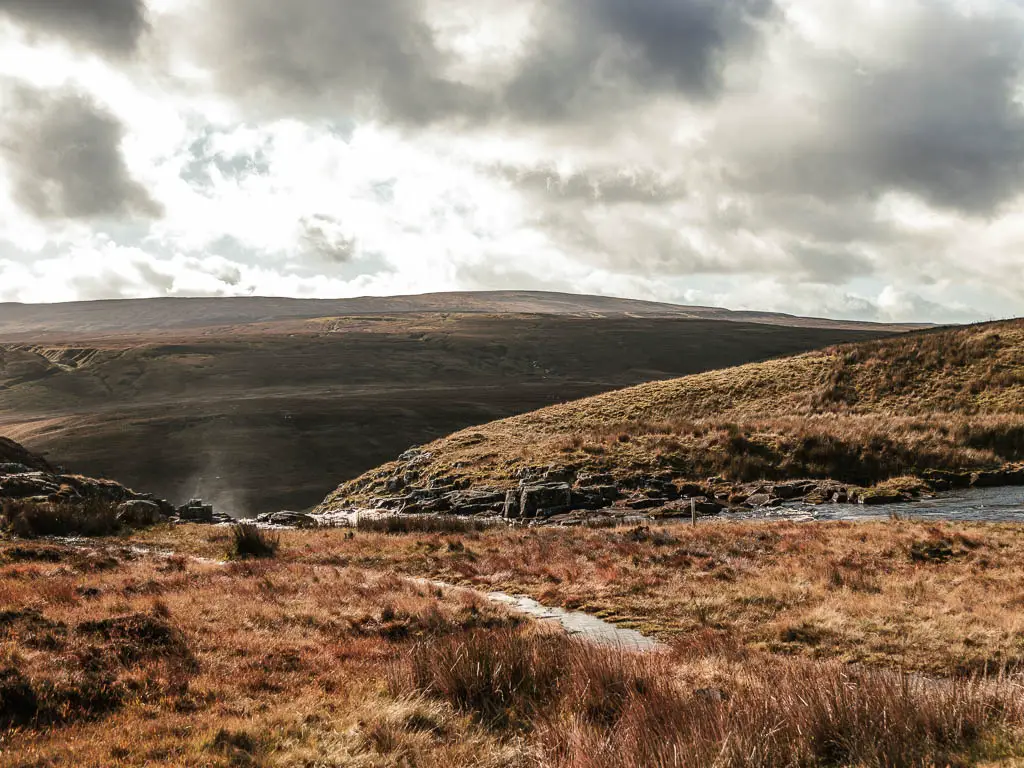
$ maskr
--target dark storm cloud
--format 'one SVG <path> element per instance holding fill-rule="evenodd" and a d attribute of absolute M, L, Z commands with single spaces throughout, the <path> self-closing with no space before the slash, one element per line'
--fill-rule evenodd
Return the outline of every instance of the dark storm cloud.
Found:
<path fill-rule="evenodd" d="M 5 114 L 12 116 L 4 125 L 0 150 L 9 168 L 15 200 L 25 209 L 40 219 L 82 219 L 121 216 L 159 217 L 163 211 L 143 186 L 130 176 L 120 149 L 124 129 L 118 120 L 86 96 L 70 92 L 40 92 L 22 88 L 14 91 L 5 107 Z"/>
<path fill-rule="evenodd" d="M 251 107 L 329 117 L 349 114 L 355 107 L 374 108 L 386 118 L 408 124 L 427 124 L 452 117 L 475 123 L 504 118 L 546 122 L 597 115 L 651 93 L 668 91 L 704 101 L 720 92 L 726 59 L 758 40 L 758 23 L 772 14 L 772 0 L 556 0 L 537 4 L 532 50 L 504 83 L 499 79 L 489 86 L 467 85 L 446 75 L 455 55 L 445 49 L 425 17 L 423 0 L 291 0 L 216 0 L 197 35 L 201 53 L 214 70 L 223 91 L 247 98 Z"/>
<path fill-rule="evenodd" d="M 787 250 L 794 262 L 795 272 L 803 281 L 815 283 L 840 285 L 854 278 L 871 276 L 875 271 L 875 266 L 868 257 L 853 247 L 845 247 L 812 243 L 796 243 Z"/>
<path fill-rule="evenodd" d="M 730 55 L 742 53 L 758 40 L 758 23 L 772 16 L 774 6 L 771 0 L 554 0 L 543 6 L 536 46 L 502 98 L 514 115 L 545 122 L 570 117 L 597 117 L 607 109 L 653 93 L 674 92 L 702 102 L 719 95 L 723 85 L 722 71 Z"/>
<path fill-rule="evenodd" d="M 241 95 L 258 108 L 330 117 L 346 117 L 359 105 L 375 108 L 388 118 L 410 123 L 426 123 L 453 114 L 473 113 L 481 108 L 481 96 L 470 89 L 445 79 L 439 74 L 445 63 L 445 54 L 440 50 L 416 0 L 289 0 L 218 0 L 212 4 L 201 34 L 200 46 L 225 92 Z"/>
<path fill-rule="evenodd" d="M 907 35 L 898 62 L 875 66 L 840 60 L 823 64 L 815 115 L 822 125 L 816 134 L 782 154 L 761 153 L 776 158 L 771 168 L 756 160 L 759 172 L 746 180 L 752 190 L 806 193 L 827 198 L 862 196 L 873 197 L 891 189 L 918 195 L 932 205 L 972 215 L 988 215 L 1020 192 L 1024 181 L 1024 113 L 1015 98 L 1022 71 L 1024 27 L 1016 16 L 965 16 L 943 3 L 930 4 Z"/>
<path fill-rule="evenodd" d="M 0 16 L 6 16 L 29 31 L 60 36 L 74 43 L 115 55 L 125 55 L 133 52 L 148 27 L 145 0 L 0 0 Z"/>

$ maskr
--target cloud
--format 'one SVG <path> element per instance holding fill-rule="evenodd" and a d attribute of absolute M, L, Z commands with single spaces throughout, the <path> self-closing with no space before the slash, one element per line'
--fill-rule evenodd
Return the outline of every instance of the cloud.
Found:
<path fill-rule="evenodd" d="M 387 119 L 423 124 L 448 116 L 476 112 L 483 108 L 481 93 L 443 76 L 448 59 L 417 0 L 289 0 L 218 0 L 210 4 L 204 23 L 196 28 L 192 42 L 200 59 L 213 69 L 215 81 L 224 92 L 240 97 L 253 112 L 268 114 L 311 115 L 339 120 L 351 118 L 355 112 L 378 114 Z"/>
<path fill-rule="evenodd" d="M 5 109 L 10 118 L 4 127 L 0 151 L 10 173 L 14 197 L 20 205 L 39 219 L 91 219 L 103 217 L 159 217 L 162 211 L 143 186 L 130 176 L 120 149 L 124 131 L 118 120 L 87 96 L 73 92 L 46 92 L 20 88 L 13 91 Z"/>
<path fill-rule="evenodd" d="M 210 3 L 207 19 L 190 34 L 195 51 L 224 93 L 240 96 L 250 110 L 267 114 L 303 114 L 331 120 L 361 114 L 418 126 L 453 120 L 476 126 L 509 119 L 545 123 L 593 118 L 665 91 L 702 102 L 720 94 L 729 57 L 749 54 L 760 39 L 760 27 L 774 14 L 773 0 L 555 0 L 551 2 L 524 1 L 529 21 L 522 39 L 509 44 L 526 50 L 490 67 L 486 78 L 477 76 L 441 27 L 452 5 L 424 0 L 294 0 L 286 4 L 272 0 L 220 0 Z M 502 13 L 495 2 L 478 0 L 479 16 Z M 457 9 L 466 14 L 467 3 Z"/>
<path fill-rule="evenodd" d="M 387 283 L 364 276 L 349 280 L 319 276 L 304 276 L 283 268 L 275 269 L 257 266 L 214 255 L 176 255 L 167 259 L 141 248 L 120 246 L 109 240 L 98 239 L 56 256 L 34 259 L 28 264 L 0 258 L 0 301 L 54 302 L 59 301 L 140 298 L 166 296 L 214 296 L 283 295 L 317 298 L 391 292 Z"/>
<path fill-rule="evenodd" d="M 549 203 L 561 201 L 613 204 L 636 203 L 651 204 L 684 198 L 687 194 L 685 181 L 648 169 L 613 168 L 583 168 L 562 172 L 552 164 L 543 164 L 531 167 L 519 167 L 499 164 L 490 169 L 498 178 L 507 180 L 524 193 L 537 196 Z"/>
<path fill-rule="evenodd" d="M 123 266 L 62 280 L 68 295 L 267 292 L 318 295 L 528 286 L 868 319 L 979 318 L 1018 311 L 1024 290 L 1019 254 L 1024 244 L 1024 48 L 1024 7 L 1012 0 L 909 0 L 899 3 L 850 3 L 846 0 L 340 0 L 149 0 L 141 25 L 109 25 L 120 46 L 96 38 L 89 25 L 40 20 L 44 4 L 0 2 L 0 10 L 23 27 L 72 39 L 74 46 L 51 46 L 0 33 L 0 76 L 22 77 L 19 63 L 31 51 L 33 89 L 22 93 L 3 132 L 0 216 L 12 264 L 53 261 L 68 270 L 76 244 L 104 232 L 118 247 L 146 253 L 129 266 L 123 251 L 98 251 Z M 137 6 L 110 4 L 66 4 L 71 16 Z M 22 296 L 38 294 L 10 268 L 3 276 Z"/>
<path fill-rule="evenodd" d="M 312 253 L 328 261 L 338 263 L 346 263 L 351 261 L 356 253 L 357 241 L 353 237 L 346 235 L 339 221 L 329 215 L 321 214 L 315 214 L 310 217 L 303 219 L 301 225 L 303 229 L 302 242 Z"/>
<path fill-rule="evenodd" d="M 803 104 L 787 104 L 786 119 L 776 124 L 770 117 L 759 131 L 749 131 L 749 124 L 733 128 L 738 149 L 733 165 L 739 184 L 766 193 L 802 194 L 837 201 L 860 197 L 876 198 L 894 189 L 917 195 L 930 204 L 969 215 L 988 216 L 1020 193 L 1024 182 L 1024 117 L 1018 97 L 1024 63 L 1024 21 L 1019 10 L 1003 3 L 989 13 L 966 13 L 947 2 L 908 3 L 902 17 L 895 13 L 885 29 L 863 28 L 864 35 L 878 34 L 877 45 L 865 51 L 802 52 L 799 63 L 808 87 L 801 97 Z"/>
<path fill-rule="evenodd" d="M 509 113 L 521 119 L 544 122 L 572 119 L 596 119 L 645 97 L 669 92 L 702 102 L 720 95 L 724 86 L 724 70 L 730 56 L 746 54 L 758 40 L 758 24 L 771 16 L 775 6 L 769 0 L 576 0 L 552 0 L 538 13 L 537 32 L 531 49 L 501 97 Z"/>
<path fill-rule="evenodd" d="M 0 0 L 0 16 L 5 16 L 29 31 L 58 36 L 81 46 L 115 56 L 127 56 L 135 51 L 148 26 L 145 0 Z"/>

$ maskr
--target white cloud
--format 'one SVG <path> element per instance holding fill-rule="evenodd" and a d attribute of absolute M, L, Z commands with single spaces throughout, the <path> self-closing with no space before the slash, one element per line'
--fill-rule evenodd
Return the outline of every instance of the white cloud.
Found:
<path fill-rule="evenodd" d="M 465 0 L 388 0 L 384 25 L 367 10 L 359 22 L 377 33 L 403 36 L 346 52 L 344 77 L 329 66 L 337 54 L 326 32 L 304 48 L 302 28 L 277 34 L 275 4 L 260 2 L 259 18 L 209 17 L 197 43 L 195 21 L 212 0 L 150 0 L 150 25 L 133 60 L 84 47 L 90 39 L 32 38 L 21 21 L 0 27 L 0 76 L 47 92 L 76 87 L 121 122 L 124 168 L 163 208 L 163 217 L 148 223 L 105 219 L 40 222 L 16 204 L 10 171 L 0 173 L 0 300 L 46 301 L 123 296 L 266 293 L 302 296 L 340 296 L 473 288 L 541 287 L 734 307 L 885 320 L 947 320 L 1012 315 L 1024 300 L 1024 214 L 1019 213 L 1024 169 L 1024 118 L 1013 101 L 1020 89 L 1020 57 L 1005 41 L 1024 28 L 1011 0 L 849 4 L 836 0 L 777 0 L 773 14 L 767 1 L 721 0 L 741 10 L 691 20 L 718 26 L 722 45 L 705 59 L 684 59 L 651 21 L 663 0 L 642 0 L 631 16 L 606 3 L 470 3 Z M 257 60 L 268 76 L 259 100 L 243 81 L 238 32 L 257 29 L 268 47 Z M 524 92 L 549 99 L 563 89 L 573 109 L 522 103 Z M 315 20 L 319 0 L 302 0 L 290 19 Z M 941 99 L 910 99 L 917 92 L 930 96 L 936 77 L 949 92 Z M 595 39 L 553 23 L 575 18 Z M 397 76 L 408 69 L 424 79 L 411 89 Z M 368 95 L 381 107 L 365 115 L 357 110 Z M 221 7 L 256 15 L 255 7 L 238 2 Z"/>

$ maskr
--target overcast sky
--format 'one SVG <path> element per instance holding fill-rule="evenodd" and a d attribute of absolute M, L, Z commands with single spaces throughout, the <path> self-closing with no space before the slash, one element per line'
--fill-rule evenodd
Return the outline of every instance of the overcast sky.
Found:
<path fill-rule="evenodd" d="M 1018 0 L 249 0 L 0 0 L 0 301 L 41 301 L 174 295 L 274 295 L 334 297 L 499 288 L 546 289 L 848 318 L 955 321 L 1024 314 L 1024 10 Z"/>

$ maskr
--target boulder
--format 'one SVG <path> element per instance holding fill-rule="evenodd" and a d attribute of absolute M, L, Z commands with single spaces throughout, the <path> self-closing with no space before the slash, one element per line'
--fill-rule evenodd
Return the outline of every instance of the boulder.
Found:
<path fill-rule="evenodd" d="M 725 508 L 725 506 L 715 501 L 696 502 L 696 511 L 699 516 L 711 516 L 720 514 Z"/>
<path fill-rule="evenodd" d="M 621 496 L 619 489 L 613 485 L 595 485 L 582 488 L 577 488 L 572 491 L 571 501 L 573 509 L 596 510 L 609 506 Z"/>
<path fill-rule="evenodd" d="M 934 487 L 938 490 L 940 484 L 946 487 L 943 489 L 954 488 L 965 488 L 970 486 L 972 481 L 972 477 L 971 473 L 929 469 L 922 472 L 922 478 L 925 482 Z"/>
<path fill-rule="evenodd" d="M 849 492 L 845 489 L 838 489 L 832 493 L 830 500 L 832 503 L 845 504 L 849 502 Z"/>
<path fill-rule="evenodd" d="M 266 522 L 275 525 L 299 528 L 312 528 L 317 526 L 317 521 L 311 516 L 301 513 L 289 511 L 280 511 L 266 516 Z"/>
<path fill-rule="evenodd" d="M 708 492 L 706 488 L 696 483 L 684 483 L 676 487 L 677 492 L 679 496 L 686 498 L 694 498 L 706 496 Z"/>
<path fill-rule="evenodd" d="M 745 501 L 745 505 L 754 508 L 765 506 L 772 502 L 772 497 L 767 493 L 756 493 L 747 497 Z"/>
<path fill-rule="evenodd" d="M 642 510 L 655 509 L 666 506 L 671 500 L 665 497 L 650 497 L 648 498 L 638 498 L 629 500 L 625 503 L 627 507 L 634 510 Z"/>
<path fill-rule="evenodd" d="M 479 489 L 477 490 L 458 491 L 447 494 L 444 498 L 450 505 L 450 511 L 457 515 L 474 515 L 490 513 L 502 513 L 507 496 L 505 492 L 492 489 Z"/>
<path fill-rule="evenodd" d="M 539 516 L 548 516 L 570 510 L 572 503 L 571 488 L 568 483 L 554 483 L 550 484 L 525 485 L 520 492 L 520 515 L 525 518 L 533 518 Z"/>
<path fill-rule="evenodd" d="M 420 466 L 430 462 L 433 457 L 433 453 L 424 451 L 420 449 L 411 449 L 404 452 L 398 457 L 398 461 L 405 463 L 410 467 Z"/>
<path fill-rule="evenodd" d="M 544 483 L 571 483 L 575 482 L 577 473 L 575 469 L 570 467 L 551 465 L 546 470 L 543 476 Z"/>
<path fill-rule="evenodd" d="M 521 508 L 520 504 L 521 496 L 521 489 L 509 489 L 506 493 L 502 511 L 502 516 L 507 519 L 518 519 L 521 515 Z"/>
<path fill-rule="evenodd" d="M 159 504 L 148 500 L 137 499 L 123 502 L 118 505 L 116 519 L 121 523 L 129 527 L 143 527 L 158 524 L 166 519 Z"/>
<path fill-rule="evenodd" d="M 812 482 L 794 482 L 775 485 L 772 489 L 772 495 L 783 500 L 792 500 L 804 496 L 813 490 L 817 485 Z"/>
<path fill-rule="evenodd" d="M 890 491 L 870 491 L 859 497 L 859 503 L 868 506 L 892 504 L 902 503 L 908 500 L 904 495 L 898 492 Z"/>
<path fill-rule="evenodd" d="M 613 475 L 606 473 L 586 473 L 578 475 L 576 483 L 578 487 L 607 486 L 614 485 L 615 481 Z"/>
<path fill-rule="evenodd" d="M 33 496 L 45 496 L 56 495 L 60 490 L 60 483 L 52 476 L 48 476 L 40 472 L 29 473 L 0 477 L 0 498 L 22 499 Z"/>

